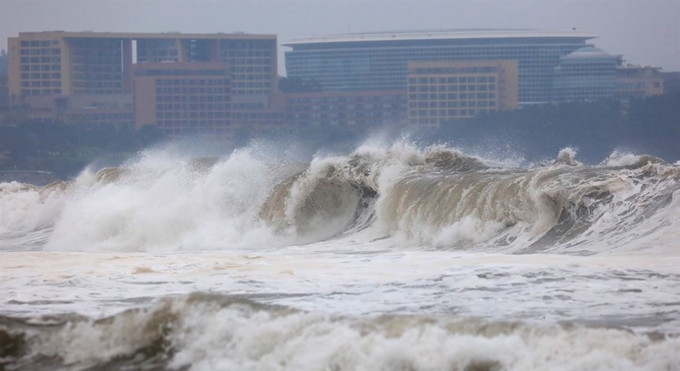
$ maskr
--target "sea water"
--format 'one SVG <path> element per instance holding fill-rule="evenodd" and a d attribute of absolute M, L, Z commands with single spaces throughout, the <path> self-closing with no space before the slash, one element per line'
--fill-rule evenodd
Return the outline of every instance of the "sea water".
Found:
<path fill-rule="evenodd" d="M 148 151 L 119 168 L 86 169 L 74 180 L 38 187 L 15 182 L 0 184 L 0 370 L 569 370 L 680 370 L 680 166 L 650 156 L 615 153 L 599 165 L 581 165 L 572 149 L 563 149 L 555 160 L 529 164 L 519 160 L 493 160 L 443 146 L 419 147 L 403 141 L 387 145 L 363 145 L 346 154 L 316 155 L 310 163 L 250 146 L 222 157 L 198 158 L 168 150 Z"/>

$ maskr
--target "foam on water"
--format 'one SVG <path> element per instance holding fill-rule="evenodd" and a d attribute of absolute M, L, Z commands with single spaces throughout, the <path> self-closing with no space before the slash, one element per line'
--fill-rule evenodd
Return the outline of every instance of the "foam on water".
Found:
<path fill-rule="evenodd" d="M 486 159 L 443 146 L 420 148 L 403 141 L 390 144 L 365 144 L 349 154 L 317 156 L 308 164 L 247 148 L 222 158 L 188 158 L 166 150 L 150 151 L 119 168 L 83 171 L 76 179 L 39 188 L 17 183 L 0 183 L 0 349 L 0 366 L 12 369 L 81 369 L 298 370 L 545 370 L 673 370 L 680 362 L 680 301 L 678 265 L 680 261 L 680 167 L 649 156 L 615 153 L 598 166 L 582 165 L 573 149 L 561 150 L 555 161 L 522 167 L 522 160 Z"/>
<path fill-rule="evenodd" d="M 322 369 L 345 370 L 540 370 L 545 369 L 580 370 L 672 370 L 680 363 L 680 340 L 647 335 L 638 335 L 617 329 L 553 325 L 532 325 L 510 322 L 489 322 L 473 319 L 464 320 L 433 316 L 385 316 L 361 319 L 337 317 L 257 304 L 243 299 L 201 294 L 194 294 L 183 298 L 165 299 L 147 310 L 130 310 L 100 321 L 72 318 L 64 322 L 53 318 L 51 326 L 26 324 L 16 326 L 14 332 L 7 332 L 12 353 L 7 355 L 26 363 L 41 364 L 33 360 L 49 359 L 54 368 L 75 369 L 97 365 L 99 369 L 107 369 L 112 365 L 143 369 L 233 370 L 318 370 Z"/>

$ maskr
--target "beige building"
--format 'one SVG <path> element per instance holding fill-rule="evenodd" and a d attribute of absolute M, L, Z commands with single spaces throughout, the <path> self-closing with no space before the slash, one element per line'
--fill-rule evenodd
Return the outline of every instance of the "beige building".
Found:
<path fill-rule="evenodd" d="M 66 95 L 91 95 L 124 94 L 132 92 L 132 64 L 167 62 L 219 62 L 228 64 L 235 95 L 265 95 L 278 92 L 277 57 L 277 40 L 275 35 L 256 35 L 240 33 L 223 34 L 140 33 L 77 32 L 47 31 L 22 33 L 8 40 L 9 94 L 19 97 Z"/>
<path fill-rule="evenodd" d="M 137 128 L 147 125 L 156 125 L 165 135 L 174 135 L 191 132 L 213 133 L 230 135 L 232 131 L 231 122 L 231 81 L 228 64 L 220 63 L 178 63 L 152 63 L 136 64 L 133 69 L 134 122 Z"/>
<path fill-rule="evenodd" d="M 499 61 L 462 61 L 408 62 L 408 119 L 409 125 L 421 127 L 435 127 L 450 121 L 468 118 L 481 114 L 499 110 L 514 109 L 518 107 L 518 65 L 516 61 L 507 60 Z"/>
<path fill-rule="evenodd" d="M 628 64 L 623 64 L 616 67 L 615 81 L 616 91 L 615 89 L 616 96 L 623 99 L 645 97 L 664 94 L 664 89 L 663 78 L 658 68 L 653 67 Z"/>
<path fill-rule="evenodd" d="M 385 126 L 399 126 L 405 124 L 407 111 L 406 96 L 404 90 L 379 90 L 375 91 L 314 92 L 302 93 L 290 93 L 285 95 L 286 120 L 291 126 L 308 127 L 339 126 L 363 128 Z"/>

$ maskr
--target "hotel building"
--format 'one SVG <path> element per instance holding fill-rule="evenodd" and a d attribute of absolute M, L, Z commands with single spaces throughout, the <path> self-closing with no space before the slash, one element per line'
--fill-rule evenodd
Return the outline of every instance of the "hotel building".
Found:
<path fill-rule="evenodd" d="M 591 34 L 574 31 L 500 30 L 448 30 L 440 31 L 402 32 L 354 34 L 295 40 L 283 45 L 293 48 L 285 53 L 288 77 L 317 81 L 325 91 L 407 90 L 408 63 L 417 61 L 514 60 L 518 62 L 518 99 L 520 105 L 550 102 L 554 69 L 560 63 L 560 58 L 588 45 L 587 41 L 597 36 Z"/>

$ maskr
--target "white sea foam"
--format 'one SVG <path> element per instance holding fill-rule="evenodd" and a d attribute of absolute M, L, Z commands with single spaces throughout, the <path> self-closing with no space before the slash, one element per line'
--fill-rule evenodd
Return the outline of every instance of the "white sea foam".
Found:
<path fill-rule="evenodd" d="M 141 350 L 157 352 L 172 351 L 169 367 L 200 371 L 219 370 L 258 370 L 265 369 L 288 370 L 540 370 L 673 370 L 680 362 L 680 339 L 654 340 L 648 337 L 616 329 L 524 324 L 430 316 L 384 316 L 359 319 L 293 311 L 256 305 L 250 302 L 206 295 L 193 295 L 185 298 L 166 300 L 147 310 L 122 313 L 105 322 L 76 321 L 57 330 L 35 336 L 32 342 L 34 353 L 60 357 L 66 365 L 79 366 L 105 363 L 115 358 L 128 357 Z"/>
<path fill-rule="evenodd" d="M 101 366 L 109 362 L 134 362 L 137 352 L 169 352 L 166 366 L 196 370 L 234 369 L 471 370 L 553 370 L 669 370 L 679 364 L 680 304 L 678 265 L 680 261 L 680 169 L 650 156 L 615 155 L 599 166 L 578 165 L 574 150 L 563 150 L 560 163 L 523 168 L 473 156 L 440 145 L 422 149 L 403 141 L 392 144 L 365 144 L 349 155 L 323 155 L 302 166 L 289 159 L 263 155 L 251 147 L 218 159 L 189 159 L 167 150 L 150 151 L 120 168 L 84 172 L 73 181 L 39 189 L 16 183 L 0 184 L 0 311 L 40 323 L 42 315 L 58 316 L 77 313 L 66 325 L 34 328 L 24 323 L 11 331 L 29 331 L 31 350 L 60 359 L 70 369 Z"/>

